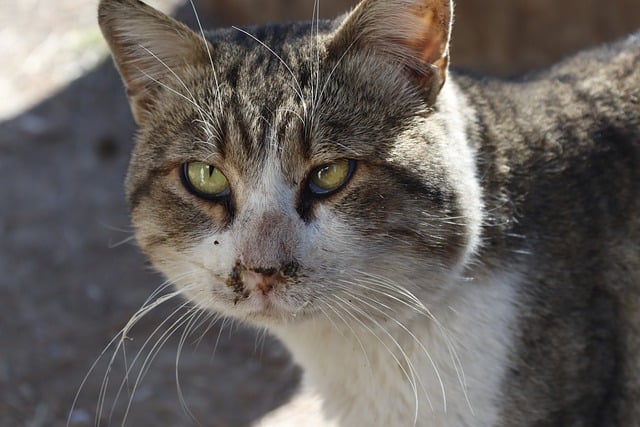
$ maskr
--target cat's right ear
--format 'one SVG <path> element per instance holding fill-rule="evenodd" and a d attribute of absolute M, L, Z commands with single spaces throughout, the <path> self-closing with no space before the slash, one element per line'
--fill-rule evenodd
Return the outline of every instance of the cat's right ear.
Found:
<path fill-rule="evenodd" d="M 142 125 L 153 107 L 156 92 L 163 87 L 176 92 L 182 92 L 180 80 L 184 77 L 188 66 L 208 63 L 210 59 L 209 54 L 210 44 L 187 26 L 136 0 L 100 0 L 98 12 L 98 21 L 103 34 L 110 48 L 114 60 L 126 87 L 133 115 L 138 124 Z"/>

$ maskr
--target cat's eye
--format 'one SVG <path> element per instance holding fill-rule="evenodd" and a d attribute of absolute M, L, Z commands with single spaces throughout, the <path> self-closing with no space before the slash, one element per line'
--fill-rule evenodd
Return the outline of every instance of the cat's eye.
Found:
<path fill-rule="evenodd" d="M 217 168 L 211 165 L 201 162 L 189 162 L 184 164 L 183 169 L 183 181 L 188 190 L 201 197 L 211 199 L 220 198 L 229 195 L 230 191 L 230 187 L 226 176 Z"/>
<path fill-rule="evenodd" d="M 355 166 L 355 161 L 347 159 L 340 159 L 333 162 L 325 164 L 313 170 L 309 176 L 308 187 L 313 194 L 319 196 L 324 196 L 333 193 L 343 187 L 348 181 L 353 173 Z"/>

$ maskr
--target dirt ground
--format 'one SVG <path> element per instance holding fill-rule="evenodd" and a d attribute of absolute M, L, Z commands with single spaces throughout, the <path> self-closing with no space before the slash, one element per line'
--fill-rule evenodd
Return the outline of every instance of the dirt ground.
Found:
<path fill-rule="evenodd" d="M 118 352 L 108 376 L 108 363 L 115 349 L 106 346 L 164 279 L 152 271 L 132 241 L 122 184 L 135 130 L 117 73 L 108 58 L 94 19 L 97 0 L 47 2 L 39 0 L 22 0 L 18 2 L 0 1 L 0 248 L 0 426 L 64 426 L 119 425 L 140 426 L 244 426 L 286 401 L 296 388 L 301 372 L 292 364 L 286 350 L 269 337 L 230 322 L 210 324 L 205 320 L 187 340 L 176 363 L 182 328 L 160 348 L 156 347 L 184 311 L 174 312 L 182 302 L 172 301 L 151 312 L 127 335 L 125 352 Z M 581 46 L 612 39 L 640 27 L 640 6 L 636 0 L 613 0 L 603 12 L 598 3 L 568 0 L 560 12 L 551 0 L 528 1 L 488 0 L 482 3 L 460 0 L 453 52 L 454 64 L 504 74 L 541 66 Z M 208 23 L 243 23 L 311 15 L 307 6 L 292 10 L 290 0 L 272 0 L 273 6 L 256 13 L 257 0 L 213 0 L 196 4 Z M 343 9 L 353 2 L 325 0 L 324 14 Z M 149 2 L 170 11 L 176 1 Z M 176 13 L 192 21 L 190 9 L 184 6 Z M 147 371 L 143 365 L 148 355 L 154 356 Z M 188 410 L 180 404 L 182 394 Z"/>

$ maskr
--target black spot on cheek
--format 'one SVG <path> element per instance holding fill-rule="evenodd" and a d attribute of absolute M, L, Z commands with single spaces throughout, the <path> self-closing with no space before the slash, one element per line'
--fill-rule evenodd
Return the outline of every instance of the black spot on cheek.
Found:
<path fill-rule="evenodd" d="M 220 243 L 217 239 L 215 242 L 214 240 L 214 245 L 219 245 Z"/>

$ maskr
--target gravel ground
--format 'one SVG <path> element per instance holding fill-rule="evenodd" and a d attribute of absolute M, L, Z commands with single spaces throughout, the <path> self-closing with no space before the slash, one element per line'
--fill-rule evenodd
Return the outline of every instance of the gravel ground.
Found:
<path fill-rule="evenodd" d="M 0 0 L 0 257 L 0 426 L 64 426 L 72 406 L 70 426 L 94 425 L 97 412 L 100 425 L 120 425 L 125 417 L 129 426 L 244 426 L 288 399 L 301 376 L 284 349 L 268 337 L 237 325 L 203 323 L 188 340 L 181 353 L 178 374 L 189 412 L 182 408 L 176 382 L 176 356 L 181 330 L 159 350 L 152 347 L 171 326 L 163 320 L 177 321 L 177 300 L 151 312 L 126 337 L 126 353 L 119 352 L 110 371 L 103 406 L 100 397 L 113 347 L 99 354 L 163 280 L 153 272 L 132 242 L 122 187 L 134 128 L 120 82 L 109 59 L 95 22 L 96 1 Z M 453 50 L 456 63 L 506 73 L 541 65 L 576 47 L 618 36 L 640 26 L 640 7 L 636 0 L 615 0 L 602 12 L 595 1 L 581 7 L 568 0 L 564 13 L 550 13 L 556 0 L 523 1 L 487 0 L 481 9 L 461 0 L 458 10 L 458 33 Z M 237 0 L 232 7 L 229 0 L 211 1 L 201 6 L 204 12 L 226 4 L 217 22 L 246 22 L 256 15 L 255 0 Z M 151 340 L 139 354 L 156 356 L 147 372 L 134 358 L 151 335 Z M 279 8 L 269 8 L 269 17 L 287 17 L 288 1 L 282 0 Z M 177 0 L 152 1 L 168 11 Z M 326 0 L 327 10 L 345 2 Z M 138 373 L 147 374 L 137 386 Z M 556 22 L 573 22 L 560 28 Z M 89 372 L 96 358 L 100 362 Z"/>

